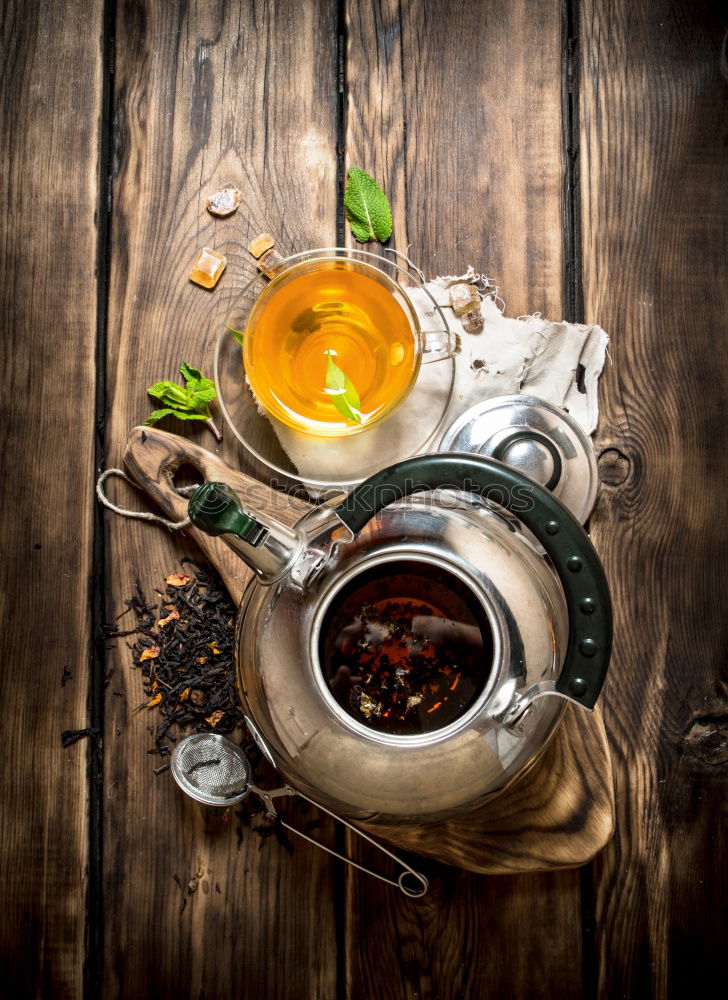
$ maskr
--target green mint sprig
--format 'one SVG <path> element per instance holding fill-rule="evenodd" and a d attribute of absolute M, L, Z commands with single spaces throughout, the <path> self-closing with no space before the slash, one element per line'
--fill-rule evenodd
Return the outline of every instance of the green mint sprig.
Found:
<path fill-rule="evenodd" d="M 355 423 L 361 423 L 361 400 L 351 381 L 333 360 L 334 351 L 329 350 L 325 352 L 327 356 L 326 386 L 325 391 L 330 396 L 333 403 L 341 415 L 346 419 Z"/>
<path fill-rule="evenodd" d="M 226 328 L 234 337 L 241 347 L 243 346 L 244 340 L 244 333 L 233 328 L 227 325 Z"/>
<path fill-rule="evenodd" d="M 152 425 L 169 415 L 181 420 L 202 420 L 206 422 L 218 441 L 222 441 L 222 436 L 210 413 L 209 404 L 216 396 L 214 381 L 203 377 L 200 371 L 183 362 L 180 367 L 180 371 L 186 383 L 184 387 L 169 381 L 160 381 L 149 387 L 147 391 L 149 395 L 164 403 L 164 407 L 154 410 L 145 421 L 145 425 Z"/>
<path fill-rule="evenodd" d="M 392 231 L 392 214 L 387 198 L 377 181 L 361 169 L 353 167 L 348 169 L 348 180 L 344 198 L 344 208 L 354 236 L 358 242 L 364 243 L 376 240 L 383 243 L 390 238 Z"/>

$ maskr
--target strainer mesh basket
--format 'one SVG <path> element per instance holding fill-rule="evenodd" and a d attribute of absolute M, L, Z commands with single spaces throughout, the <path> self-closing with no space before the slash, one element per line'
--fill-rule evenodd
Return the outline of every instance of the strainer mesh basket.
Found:
<path fill-rule="evenodd" d="M 176 781 L 185 792 L 198 801 L 212 806 L 226 806 L 239 801 L 247 795 L 251 778 L 251 770 L 243 750 L 224 737 L 211 733 L 197 733 L 183 739 L 174 750 L 171 761 L 171 770 Z"/>

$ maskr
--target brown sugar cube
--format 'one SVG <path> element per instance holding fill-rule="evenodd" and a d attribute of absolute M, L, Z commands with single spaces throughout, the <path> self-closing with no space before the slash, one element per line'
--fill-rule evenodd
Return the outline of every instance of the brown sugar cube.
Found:
<path fill-rule="evenodd" d="M 269 249 L 258 262 L 258 269 L 270 279 L 274 278 L 281 270 L 280 266 L 284 260 L 281 254 L 274 249 Z"/>
<path fill-rule="evenodd" d="M 481 332 L 484 326 L 484 318 L 480 307 L 469 311 L 460 317 L 463 328 L 466 332 L 473 334 Z"/>
<path fill-rule="evenodd" d="M 189 279 L 201 286 L 208 289 L 214 288 L 223 272 L 227 262 L 223 255 L 210 248 L 202 248 L 189 274 Z"/>
<path fill-rule="evenodd" d="M 248 245 L 248 251 L 258 260 L 265 252 L 269 250 L 275 245 L 275 241 L 274 237 L 267 233 L 263 233 L 253 239 Z"/>
<path fill-rule="evenodd" d="M 210 213 L 214 215 L 223 217 L 231 214 L 236 211 L 242 200 L 242 192 L 231 184 L 223 188 L 211 196 L 207 200 L 207 208 Z"/>
<path fill-rule="evenodd" d="M 452 285 L 449 289 L 450 301 L 452 307 L 456 315 L 461 316 L 480 306 L 480 297 L 477 289 L 474 285 L 467 283 L 461 282 Z"/>

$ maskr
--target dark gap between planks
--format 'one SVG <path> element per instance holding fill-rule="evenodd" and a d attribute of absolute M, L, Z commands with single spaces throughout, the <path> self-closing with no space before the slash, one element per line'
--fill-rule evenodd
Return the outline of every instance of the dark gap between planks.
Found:
<path fill-rule="evenodd" d="M 92 563 L 89 585 L 89 606 L 91 621 L 91 638 L 88 705 L 89 726 L 101 734 L 101 738 L 88 740 L 89 829 L 88 880 L 86 904 L 85 960 L 83 974 L 83 1000 L 96 1000 L 102 997 L 104 921 L 103 888 L 103 749 L 106 660 L 104 631 L 106 559 L 102 509 L 94 500 Z M 104 465 L 106 449 L 106 415 L 107 411 L 106 362 L 111 246 L 112 158 L 113 146 L 114 62 L 116 15 L 116 0 L 104 0 L 101 54 L 103 78 L 99 145 L 97 268 L 96 338 L 95 363 L 96 367 L 94 463 L 97 475 Z"/>
<path fill-rule="evenodd" d="M 581 229 L 579 87 L 579 50 L 578 41 L 579 19 L 579 0 L 563 0 L 562 13 L 563 37 L 562 68 L 562 126 L 565 169 L 564 175 L 563 225 L 564 270 L 563 288 L 564 319 L 570 322 L 584 322 Z"/>
<path fill-rule="evenodd" d="M 346 244 L 344 197 L 346 183 L 348 79 L 347 66 L 348 53 L 347 10 L 347 0 L 337 0 L 334 48 L 337 72 L 337 91 L 335 99 L 337 129 L 336 174 L 337 203 L 336 208 L 336 240 L 338 247 Z M 336 972 L 335 987 L 337 1000 L 346 1000 L 347 992 L 346 977 L 347 897 L 346 886 L 347 872 L 345 863 L 334 858 L 332 860 L 336 946 Z M 335 850 L 340 854 L 346 854 L 347 837 L 341 824 L 335 824 Z"/>
<path fill-rule="evenodd" d="M 562 0 L 562 136 L 565 168 L 564 179 L 563 238 L 564 267 L 563 280 L 564 318 L 570 322 L 584 322 L 581 226 L 579 83 L 579 0 Z M 596 942 L 595 905 L 593 878 L 593 861 L 580 870 L 581 946 L 582 998 L 591 1000 L 597 996 L 599 972 Z"/>
<path fill-rule="evenodd" d="M 344 195 L 346 183 L 346 141 L 348 90 L 347 67 L 347 48 L 348 36 L 346 22 L 346 0 L 337 0 L 336 17 L 336 32 L 335 47 L 337 90 L 335 97 L 336 117 L 336 189 L 337 195 L 336 218 L 336 238 L 337 246 L 344 247 L 346 239 L 344 201 Z"/>

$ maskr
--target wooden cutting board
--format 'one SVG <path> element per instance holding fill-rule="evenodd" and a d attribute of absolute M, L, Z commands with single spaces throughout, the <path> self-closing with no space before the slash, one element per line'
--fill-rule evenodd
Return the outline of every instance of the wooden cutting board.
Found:
<path fill-rule="evenodd" d="M 558 869 L 583 865 L 596 855 L 610 839 L 614 826 L 614 795 L 611 763 L 603 721 L 598 708 L 592 713 L 568 705 L 562 722 L 541 757 L 511 785 L 478 810 L 449 821 L 425 827 L 386 827 L 386 838 L 393 844 L 472 871 L 495 874 Z M 130 475 L 171 519 L 182 520 L 187 516 L 187 501 L 176 492 L 172 478 L 181 465 L 193 466 L 207 480 L 224 481 L 244 497 L 266 503 L 267 510 L 291 525 L 310 509 L 310 504 L 273 490 L 223 463 L 218 457 L 183 438 L 154 428 L 134 428 L 129 436 L 123 460 Z M 191 526 L 186 529 L 222 577 L 234 601 L 238 603 L 253 574 L 220 539 L 212 538 Z M 385 840 L 385 828 L 371 826 L 368 831 Z"/>

